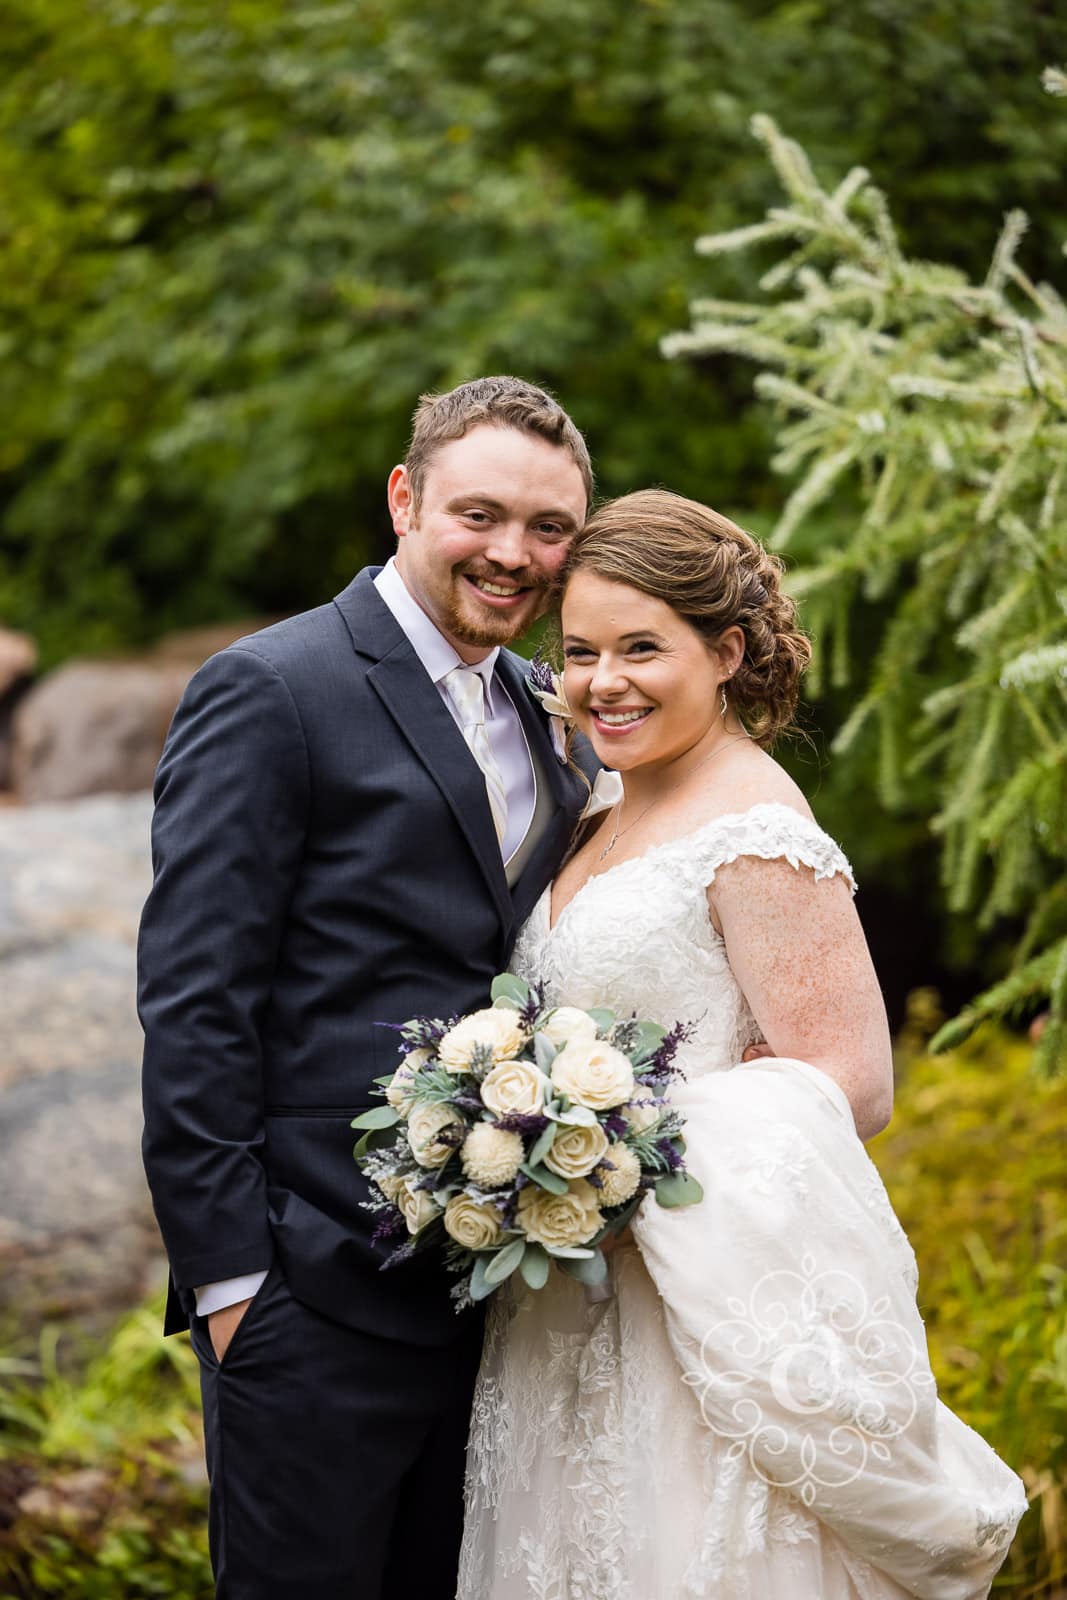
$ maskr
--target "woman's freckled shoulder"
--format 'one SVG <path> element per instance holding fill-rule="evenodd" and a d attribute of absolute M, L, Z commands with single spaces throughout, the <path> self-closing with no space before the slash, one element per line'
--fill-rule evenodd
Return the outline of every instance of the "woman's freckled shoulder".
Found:
<path fill-rule="evenodd" d="M 779 763 L 757 746 L 741 753 L 743 758 L 731 764 L 729 770 L 716 774 L 709 772 L 708 780 L 693 809 L 697 820 L 711 820 L 718 816 L 742 813 L 759 805 L 778 804 L 793 809 L 808 820 L 816 821 L 803 791 Z"/>

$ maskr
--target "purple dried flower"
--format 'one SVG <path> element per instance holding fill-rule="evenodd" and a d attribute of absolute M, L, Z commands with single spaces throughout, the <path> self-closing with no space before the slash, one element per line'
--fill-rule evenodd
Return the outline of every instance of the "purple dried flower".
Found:
<path fill-rule="evenodd" d="M 664 1157 L 667 1162 L 670 1171 L 674 1172 L 684 1167 L 684 1158 L 677 1148 L 676 1144 L 669 1138 L 662 1138 L 656 1141 L 656 1147 Z"/>
<path fill-rule="evenodd" d="M 680 1022 L 675 1024 L 667 1034 L 651 1059 L 649 1065 L 637 1075 L 644 1084 L 664 1084 L 672 1080 L 684 1077 L 684 1071 L 673 1064 L 675 1056 L 680 1046 L 692 1038 L 694 1031 L 693 1024 Z"/>
<path fill-rule="evenodd" d="M 383 1215 L 376 1226 L 371 1237 L 371 1244 L 375 1245 L 386 1241 L 405 1229 L 406 1225 L 403 1216 L 397 1211 L 393 1210 Z"/>
<path fill-rule="evenodd" d="M 497 1118 L 495 1126 L 506 1131 L 514 1131 L 524 1135 L 539 1135 L 548 1124 L 549 1118 L 539 1113 L 530 1113 L 510 1112 Z"/>
<path fill-rule="evenodd" d="M 527 681 L 536 692 L 549 694 L 554 692 L 554 671 L 551 663 L 544 654 L 540 645 L 530 663 Z"/>
<path fill-rule="evenodd" d="M 629 1125 L 624 1117 L 616 1111 L 612 1112 L 604 1118 L 601 1125 L 613 1140 L 617 1141 L 624 1138 L 629 1130 Z"/>
<path fill-rule="evenodd" d="M 409 1239 L 390 1254 L 380 1265 L 379 1271 L 384 1271 L 411 1258 L 415 1252 L 415 1245 L 413 1240 Z"/>
<path fill-rule="evenodd" d="M 523 1027 L 532 1030 L 544 1008 L 544 996 L 543 989 L 535 984 L 531 984 L 529 998 L 518 1012 L 519 1020 Z"/>

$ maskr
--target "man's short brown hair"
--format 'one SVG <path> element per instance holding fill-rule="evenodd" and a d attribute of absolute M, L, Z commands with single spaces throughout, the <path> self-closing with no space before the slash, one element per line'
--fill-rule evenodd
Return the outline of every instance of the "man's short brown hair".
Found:
<path fill-rule="evenodd" d="M 490 376 L 471 381 L 442 394 L 423 394 L 414 412 L 412 436 L 405 461 L 414 509 L 419 507 L 427 470 L 434 454 L 445 444 L 463 437 L 480 424 L 507 427 L 543 438 L 550 443 L 566 450 L 578 467 L 586 489 L 587 505 L 593 494 L 593 476 L 589 453 L 583 437 L 570 417 L 549 393 L 525 381 L 511 376 Z"/>

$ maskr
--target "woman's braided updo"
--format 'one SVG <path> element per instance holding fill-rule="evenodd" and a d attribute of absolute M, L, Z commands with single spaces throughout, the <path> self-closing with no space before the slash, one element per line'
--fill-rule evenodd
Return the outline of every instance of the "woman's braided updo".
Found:
<path fill-rule="evenodd" d="M 668 604 L 711 644 L 730 626 L 741 627 L 745 640 L 744 657 L 734 676 L 724 685 L 730 705 L 754 739 L 767 747 L 794 722 L 801 676 L 811 658 L 811 645 L 797 625 L 795 602 L 781 590 L 782 563 L 749 534 L 708 507 L 665 490 L 652 489 L 621 496 L 597 508 L 574 541 L 564 577 L 564 586 L 577 572 L 588 571 L 608 581 L 625 584 Z"/>

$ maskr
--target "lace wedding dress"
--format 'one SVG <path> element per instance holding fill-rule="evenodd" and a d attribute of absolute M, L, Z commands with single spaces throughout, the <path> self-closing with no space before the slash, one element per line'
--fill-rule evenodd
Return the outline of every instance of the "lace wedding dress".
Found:
<path fill-rule="evenodd" d="M 686 1117 L 687 1162 L 706 1192 L 701 1205 L 668 1211 L 646 1199 L 632 1225 L 638 1248 L 623 1246 L 613 1255 L 613 1294 L 599 1302 L 558 1270 L 538 1294 L 511 1283 L 492 1300 L 468 1451 L 467 1516 L 458 1600 L 883 1600 L 903 1596 L 964 1600 L 986 1595 L 1025 1507 L 1024 1486 L 985 1442 L 938 1401 L 917 1306 L 915 1258 L 855 1129 L 847 1099 L 830 1077 L 803 1062 L 779 1059 L 737 1064 L 758 1032 L 707 913 L 705 887 L 722 865 L 742 855 L 785 859 L 823 879 L 852 873 L 841 851 L 816 825 L 784 805 L 761 805 L 654 848 L 587 882 L 550 929 L 547 892 L 522 931 L 512 969 L 545 987 L 547 1001 L 695 1025 L 677 1060 L 687 1076 L 669 1092 Z"/>

